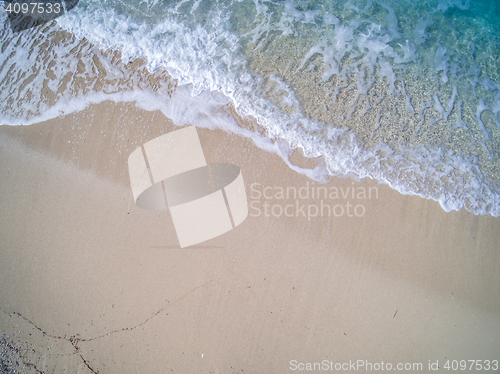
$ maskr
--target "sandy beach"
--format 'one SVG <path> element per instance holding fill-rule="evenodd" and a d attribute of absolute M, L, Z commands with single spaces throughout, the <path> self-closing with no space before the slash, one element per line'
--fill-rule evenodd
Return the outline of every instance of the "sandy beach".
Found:
<path fill-rule="evenodd" d="M 353 362 L 358 372 L 453 372 L 453 360 L 489 360 L 493 371 L 493 360 L 500 360 L 500 218 L 476 216 L 466 210 L 446 213 L 438 203 L 415 196 L 405 196 L 375 181 L 335 178 L 325 187 L 339 194 L 337 199 L 312 196 L 281 199 L 275 196 L 282 188 L 313 190 L 321 185 L 290 169 L 278 156 L 262 151 L 249 140 L 217 130 L 197 129 L 207 162 L 228 162 L 241 167 L 250 209 L 246 220 L 230 232 L 195 246 L 181 249 L 168 211 L 146 211 L 134 205 L 126 161 L 131 152 L 145 142 L 178 128 L 159 112 L 147 112 L 132 105 L 105 102 L 76 113 L 29 126 L 0 126 L 0 324 L 3 366 L 30 373 L 272 373 L 353 371 Z M 298 154 L 291 158 L 298 164 L 312 164 Z M 293 205 L 287 218 L 283 212 L 286 205 Z M 486 372 L 475 367 L 465 372 Z"/>

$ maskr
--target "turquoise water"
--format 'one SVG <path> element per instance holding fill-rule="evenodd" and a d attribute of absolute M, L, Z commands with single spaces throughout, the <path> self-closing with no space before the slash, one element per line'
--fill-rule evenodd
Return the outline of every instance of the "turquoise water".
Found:
<path fill-rule="evenodd" d="M 313 171 L 301 170 L 314 180 L 325 181 L 333 174 L 375 178 L 406 194 L 415 194 L 438 201 L 446 211 L 464 208 L 476 214 L 500 215 L 500 6 L 494 1 L 364 1 L 202 1 L 107 1 L 81 0 L 75 8 L 57 20 L 57 24 L 16 34 L 5 27 L 1 39 L 0 95 L 4 103 L 0 108 L 0 123 L 27 124 L 82 108 L 92 103 L 106 100 L 134 101 L 146 109 L 160 109 L 180 125 L 192 123 L 205 127 L 217 127 L 251 137 L 263 148 L 278 153 L 286 160 L 292 148 L 301 148 L 308 157 L 323 156 L 325 163 Z M 265 130 L 265 136 L 236 128 L 234 119 L 218 117 L 216 108 L 232 103 L 240 115 L 254 117 Z M 145 65 L 127 64 L 141 57 Z"/>

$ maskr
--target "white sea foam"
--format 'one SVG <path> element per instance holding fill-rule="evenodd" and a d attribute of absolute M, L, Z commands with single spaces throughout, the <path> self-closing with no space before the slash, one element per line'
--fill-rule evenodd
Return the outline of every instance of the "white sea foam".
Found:
<path fill-rule="evenodd" d="M 456 7 L 462 10 L 464 10 L 469 9 L 470 5 L 470 0 L 439 0 L 438 3 L 436 10 L 443 12 L 449 9 L 449 8 L 453 8 Z"/>
<path fill-rule="evenodd" d="M 436 72 L 442 72 L 442 80 L 445 84 L 448 80 L 447 72 L 448 66 L 448 62 L 449 58 L 446 54 L 446 48 L 441 46 L 437 49 L 437 50 L 435 54 L 434 61 Z"/>

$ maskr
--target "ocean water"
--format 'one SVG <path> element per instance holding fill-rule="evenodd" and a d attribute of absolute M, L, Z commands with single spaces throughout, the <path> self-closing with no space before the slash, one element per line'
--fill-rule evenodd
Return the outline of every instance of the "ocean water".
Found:
<path fill-rule="evenodd" d="M 194 124 L 200 127 L 219 128 L 252 138 L 259 147 L 278 154 L 293 168 L 315 180 L 326 182 L 333 175 L 374 178 L 405 194 L 413 194 L 438 201 L 446 211 L 465 209 L 473 213 L 500 216 L 500 4 L 495 0 L 273 0 L 80 0 L 77 6 L 53 23 L 16 33 L 10 29 L 5 11 L 0 14 L 0 124 L 27 125 L 82 109 L 91 104 L 107 100 L 135 102 L 145 109 L 162 111 L 180 125 Z M 314 170 L 301 169 L 289 163 L 288 158 L 297 147 L 308 157 L 322 157 L 323 162 Z M 224 109 L 231 105 L 238 116 L 252 119 L 258 126 L 253 129 L 238 127 L 235 119 Z"/>

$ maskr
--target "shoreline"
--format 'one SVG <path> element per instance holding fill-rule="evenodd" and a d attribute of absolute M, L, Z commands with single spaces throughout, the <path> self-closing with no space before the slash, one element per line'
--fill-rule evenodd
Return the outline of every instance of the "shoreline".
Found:
<path fill-rule="evenodd" d="M 337 177 L 324 186 L 346 192 L 347 188 L 377 188 L 378 198 L 362 200 L 366 213 L 361 217 L 299 217 L 248 216 L 242 224 L 229 232 L 199 245 L 180 250 L 169 213 L 148 211 L 135 207 L 128 180 L 127 157 L 139 145 L 176 128 L 159 112 L 147 112 L 131 104 L 104 102 L 80 112 L 27 127 L 0 126 L 0 208 L 5 212 L 0 221 L 0 276 L 3 286 L 0 295 L 0 330 L 20 345 L 31 345 L 35 351 L 26 358 L 41 371 L 124 372 L 221 372 L 293 372 L 289 362 L 344 361 L 352 358 L 374 362 L 444 362 L 445 357 L 459 359 L 471 356 L 492 360 L 499 341 L 500 299 L 499 218 L 474 215 L 465 211 L 445 213 L 437 202 L 403 194 L 372 180 L 354 181 Z M 241 168 L 250 204 L 253 182 L 266 187 L 294 187 L 297 192 L 312 181 L 290 169 L 278 156 L 264 152 L 247 139 L 218 130 L 197 129 L 207 162 L 230 162 Z M 321 204 L 316 197 L 298 201 L 305 204 Z"/>
<path fill-rule="evenodd" d="M 393 90 L 382 76 L 377 78 L 372 92 L 360 93 L 343 85 L 336 88 L 316 77 L 327 62 L 319 56 L 304 61 L 311 69 L 305 67 L 296 77 L 301 83 L 290 83 L 301 99 L 295 104 L 300 105 L 282 113 L 304 113 L 300 118 L 313 127 L 315 120 L 321 120 L 324 128 L 316 132 L 303 132 L 295 140 L 292 133 L 285 134 L 290 142 L 297 141 L 313 148 L 322 143 L 324 154 L 335 148 L 330 165 L 339 174 L 351 172 L 383 180 L 403 193 L 418 194 L 440 200 L 445 211 L 464 205 L 471 211 L 498 214 L 496 210 L 498 194 L 494 152 L 488 155 L 482 147 L 489 146 L 495 150 L 497 127 L 487 110 L 483 134 L 491 133 L 490 142 L 476 139 L 474 135 L 478 126 L 474 106 L 466 105 L 456 99 L 456 89 L 436 78 L 442 71 L 435 71 L 432 80 L 426 74 L 413 82 L 411 76 L 420 76 L 418 70 L 411 70 L 394 83 L 398 88 L 397 93 L 391 94 Z M 190 91 L 161 68 L 151 74 L 146 58 L 136 55 L 128 62 L 122 60 L 122 52 L 118 50 L 101 50 L 86 39 L 78 41 L 77 37 L 55 25 L 47 25 L 44 30 L 49 34 L 41 39 L 54 46 L 48 49 L 39 47 L 38 41 L 24 40 L 30 48 L 30 54 L 43 56 L 44 63 L 36 64 L 41 74 L 34 72 L 26 82 L 35 82 L 33 92 L 23 91 L 27 86 L 23 83 L 18 90 L 12 80 L 5 113 L 23 119 L 23 114 L 43 112 L 55 116 L 67 109 L 72 110 L 81 109 L 90 102 L 104 102 L 107 98 L 122 102 L 116 105 L 129 106 L 129 101 L 138 100 L 145 109 L 160 109 L 175 120 L 184 121 L 183 115 L 191 116 L 191 106 L 201 107 L 198 114 L 186 122 L 202 123 L 217 110 L 217 114 L 228 115 L 242 128 L 245 121 L 253 132 L 258 125 L 239 117 L 231 105 L 225 106 L 223 97 L 207 94 L 201 99 L 193 98 Z M 271 63 L 276 56 L 286 56 L 287 45 L 296 46 L 293 39 L 280 43 L 277 38 L 269 45 L 277 52 L 260 57 L 247 54 L 254 67 L 249 71 L 258 72 L 257 66 L 273 68 L 260 77 L 277 86 L 269 92 L 273 100 L 288 102 L 296 94 L 285 89 L 286 81 L 294 75 L 284 67 L 299 65 L 302 57 L 296 54 L 288 63 L 284 57 L 273 67 Z M 253 113 L 259 115 L 262 123 L 273 117 L 277 125 L 290 120 L 287 116 L 276 117 L 258 110 Z M 431 125 L 425 127 L 422 137 L 412 130 L 419 129 L 428 113 Z M 13 46 L 15 39 L 5 42 L 3 49 L 8 52 Z M 55 60 L 67 65 L 67 69 L 54 69 Z M 240 98 L 239 104 L 248 110 L 253 105 Z M 303 54 L 313 46 L 306 43 L 301 48 Z M 467 144 L 462 158 L 458 144 Z M 426 98 L 426 90 L 430 86 L 435 94 Z M 480 194 L 490 200 L 486 203 L 475 198 Z M 342 131 L 349 128 L 353 133 L 344 137 Z M 457 125 L 443 123 L 450 117 Z M 346 160 L 356 160 L 348 166 L 342 163 Z M 335 97 L 330 97 L 329 93 L 334 87 Z M 466 185 L 464 189 L 456 189 L 456 185 Z M 193 100 L 185 106 L 187 96 Z M 335 127 L 328 128 L 328 123 L 336 123 Z M 478 184 L 487 189 L 484 194 Z M 40 102 L 29 99 L 40 97 Z M 365 149 L 360 156 L 358 148 Z M 352 134 L 357 140 L 351 143 Z M 17 61 L 12 66 L 22 65 Z M 283 133 L 284 127 L 276 131 Z M 465 139 L 471 137 L 469 145 Z M 410 148 L 399 144 L 409 144 Z M 18 101 L 12 101 L 17 95 Z M 220 118 L 222 124 L 226 118 Z"/>

